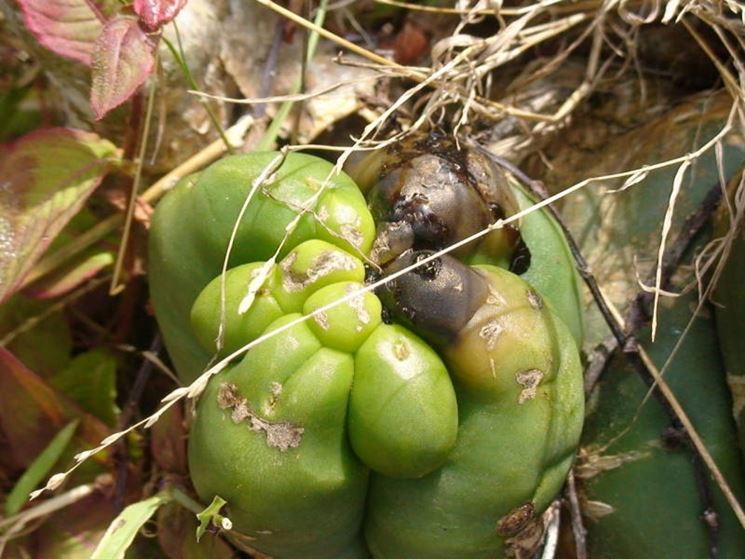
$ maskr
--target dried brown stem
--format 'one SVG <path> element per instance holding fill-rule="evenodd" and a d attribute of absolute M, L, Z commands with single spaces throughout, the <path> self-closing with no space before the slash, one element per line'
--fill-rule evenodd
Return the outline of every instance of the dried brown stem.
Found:
<path fill-rule="evenodd" d="M 573 470 L 568 477 L 565 492 L 569 505 L 572 527 L 575 544 L 576 559 L 587 559 L 586 536 L 587 532 L 582 519 L 582 513 L 576 488 Z"/>

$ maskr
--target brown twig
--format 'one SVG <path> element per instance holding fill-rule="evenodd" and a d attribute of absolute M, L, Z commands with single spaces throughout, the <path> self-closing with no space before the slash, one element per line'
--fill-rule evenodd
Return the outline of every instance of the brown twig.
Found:
<path fill-rule="evenodd" d="M 585 396 L 588 397 L 592 392 L 597 382 L 604 372 L 610 359 L 618 348 L 618 343 L 615 338 L 611 335 L 595 347 L 592 352 L 588 357 L 588 363 L 584 372 L 584 384 Z"/>
<path fill-rule="evenodd" d="M 576 488 L 574 475 L 573 471 L 570 471 L 565 488 L 565 493 L 569 506 L 572 528 L 575 544 L 576 559 L 587 559 L 586 536 L 587 532 L 582 519 L 582 513 Z"/>
<path fill-rule="evenodd" d="M 282 46 L 283 36 L 286 24 L 286 20 L 280 18 L 276 23 L 272 42 L 262 73 L 259 88 L 259 97 L 268 97 L 278 66 L 279 54 Z M 259 119 L 265 116 L 267 104 L 260 104 L 255 107 L 253 112 L 254 118 Z"/>
<path fill-rule="evenodd" d="M 689 215 L 681 228 L 681 232 L 665 254 L 662 266 L 662 278 L 661 289 L 667 289 L 675 272 L 682 263 L 684 256 L 690 248 L 694 240 L 708 222 L 721 201 L 722 195 L 720 184 L 715 184 L 707 193 L 697 209 Z M 605 369 L 610 358 L 619 346 L 615 337 L 611 336 L 595 348 L 593 355 L 585 372 L 585 394 L 589 395 Z M 624 320 L 626 332 L 633 334 L 642 328 L 649 320 L 648 308 L 652 300 L 653 295 L 648 292 L 640 292 L 630 304 Z M 649 284 L 654 280 L 650 277 Z"/>
<path fill-rule="evenodd" d="M 152 361 L 144 358 L 138 370 L 135 380 L 125 405 L 119 417 L 117 430 L 122 430 L 130 424 L 136 413 L 139 401 L 142 397 L 145 388 L 151 376 L 154 366 Z M 123 508 L 128 476 L 128 462 L 127 458 L 128 450 L 127 438 L 122 438 L 118 449 L 117 472 L 114 491 L 114 509 L 118 514 Z M 160 334 L 156 333 L 151 344 L 149 352 L 156 355 L 163 348 Z"/>

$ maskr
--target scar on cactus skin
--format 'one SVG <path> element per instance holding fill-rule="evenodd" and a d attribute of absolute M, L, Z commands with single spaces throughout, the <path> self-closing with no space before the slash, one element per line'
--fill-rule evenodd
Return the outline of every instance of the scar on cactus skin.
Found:
<path fill-rule="evenodd" d="M 502 536 L 513 536 L 519 533 L 535 516 L 535 507 L 532 502 L 528 502 L 516 507 L 498 521 L 496 527 L 497 532 Z"/>
<path fill-rule="evenodd" d="M 537 388 L 544 376 L 544 373 L 538 369 L 531 369 L 526 371 L 518 372 L 516 376 L 517 383 L 524 388 L 523 389 L 518 398 L 518 404 L 522 404 L 529 400 L 535 399 Z"/>
<path fill-rule="evenodd" d="M 302 273 L 297 273 L 292 268 L 297 259 L 297 253 L 294 252 L 289 254 L 280 265 L 283 272 L 283 287 L 290 293 L 301 291 L 319 279 L 337 270 L 352 270 L 355 266 L 355 261 L 353 257 L 344 254 L 338 251 L 324 251 L 318 255 L 307 269 Z"/>
<path fill-rule="evenodd" d="M 231 383 L 221 383 L 217 395 L 217 402 L 220 408 L 232 410 L 231 419 L 236 424 L 246 421 L 250 430 L 264 434 L 266 438 L 266 443 L 269 447 L 276 448 L 283 452 L 293 448 L 297 448 L 301 443 L 305 428 L 286 422 L 272 423 L 260 417 L 250 409 L 246 398 L 242 398 L 235 384 Z M 273 386 L 272 394 L 274 399 L 278 398 L 280 392 Z"/>
<path fill-rule="evenodd" d="M 528 289 L 528 299 L 530 306 L 536 310 L 542 310 L 543 306 L 543 300 L 541 296 L 533 289 Z"/>

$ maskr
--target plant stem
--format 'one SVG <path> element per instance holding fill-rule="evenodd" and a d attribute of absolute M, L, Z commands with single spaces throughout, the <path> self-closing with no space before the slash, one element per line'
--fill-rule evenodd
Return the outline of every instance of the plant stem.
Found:
<path fill-rule="evenodd" d="M 201 513 L 206 508 L 201 504 L 187 495 L 180 489 L 176 487 L 170 487 L 168 490 L 174 501 L 195 514 Z"/>
<path fill-rule="evenodd" d="M 294 105 L 294 101 L 285 101 L 278 110 L 274 118 L 259 142 L 256 149 L 258 151 L 266 151 L 271 149 L 275 142 L 281 128 Z M 307 53 L 303 65 L 307 65 L 312 59 L 315 53 L 319 39 L 319 33 L 318 29 L 323 29 L 323 25 L 327 11 L 328 0 L 321 0 L 316 16 L 313 23 L 316 29 L 312 29 L 308 37 Z M 291 89 L 290 94 L 296 94 L 301 92 L 303 82 L 302 77 L 299 77 Z"/>
<path fill-rule="evenodd" d="M 174 57 L 191 89 L 196 90 L 200 89 L 186 61 L 179 30 L 175 20 L 172 21 L 178 45 L 178 50 L 166 37 L 162 37 L 163 42 L 169 49 Z M 233 153 L 233 148 L 217 118 L 209 104 L 209 102 L 205 97 L 200 97 L 200 102 L 204 107 L 211 122 L 225 146 L 228 153 Z"/>

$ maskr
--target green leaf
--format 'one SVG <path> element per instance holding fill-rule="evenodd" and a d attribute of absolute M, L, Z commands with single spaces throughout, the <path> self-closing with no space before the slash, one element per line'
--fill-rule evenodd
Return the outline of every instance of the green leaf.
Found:
<path fill-rule="evenodd" d="M 3 121 L 0 127 L 0 141 L 5 142 L 29 132 L 41 126 L 41 113 L 38 108 L 37 91 L 31 86 L 9 89 L 11 90 L 0 93 L 0 113 L 3 117 Z"/>
<path fill-rule="evenodd" d="M 72 333 L 63 313 L 55 310 L 53 301 L 41 301 L 30 299 L 21 294 L 16 294 L 0 306 L 0 344 L 41 377 L 47 379 L 68 364 L 72 350 Z"/>
<path fill-rule="evenodd" d="M 170 493 L 162 492 L 151 497 L 128 506 L 113 520 L 90 559 L 122 559 L 141 528 L 161 506 L 171 501 Z"/>
<path fill-rule="evenodd" d="M 194 536 L 197 525 L 197 519 L 193 512 L 179 503 L 175 502 L 161 508 L 158 513 L 158 522 L 157 527 L 158 541 L 164 554 L 169 558 L 190 559 L 236 559 L 236 554 L 222 537 L 208 532 L 198 543 Z"/>
<path fill-rule="evenodd" d="M 17 482 L 8 496 L 5 505 L 5 515 L 9 517 L 15 515 L 27 501 L 29 493 L 46 477 L 72 439 L 80 420 L 73 420 L 57 433 L 49 444 L 32 463 Z"/>
<path fill-rule="evenodd" d="M 64 393 L 79 404 L 81 408 L 111 426 L 115 424 L 115 416 L 118 411 L 115 401 L 116 397 L 116 378 L 117 362 L 113 355 L 104 349 L 97 348 L 75 357 L 70 364 L 56 375 L 50 379 L 50 384 Z"/>
<path fill-rule="evenodd" d="M 210 524 L 223 529 L 228 530 L 233 526 L 229 519 L 219 514 L 219 512 L 227 501 L 219 496 L 215 496 L 210 504 L 201 512 L 196 515 L 199 522 L 196 532 L 196 539 L 198 543 Z"/>
<path fill-rule="evenodd" d="M 24 277 L 47 247 L 69 220 L 76 214 L 110 169 L 119 162 L 119 153 L 114 145 L 94 134 L 66 128 L 50 128 L 28 134 L 4 149 L 0 158 L 0 174 L 4 185 L 0 192 L 0 303 L 21 286 Z"/>

